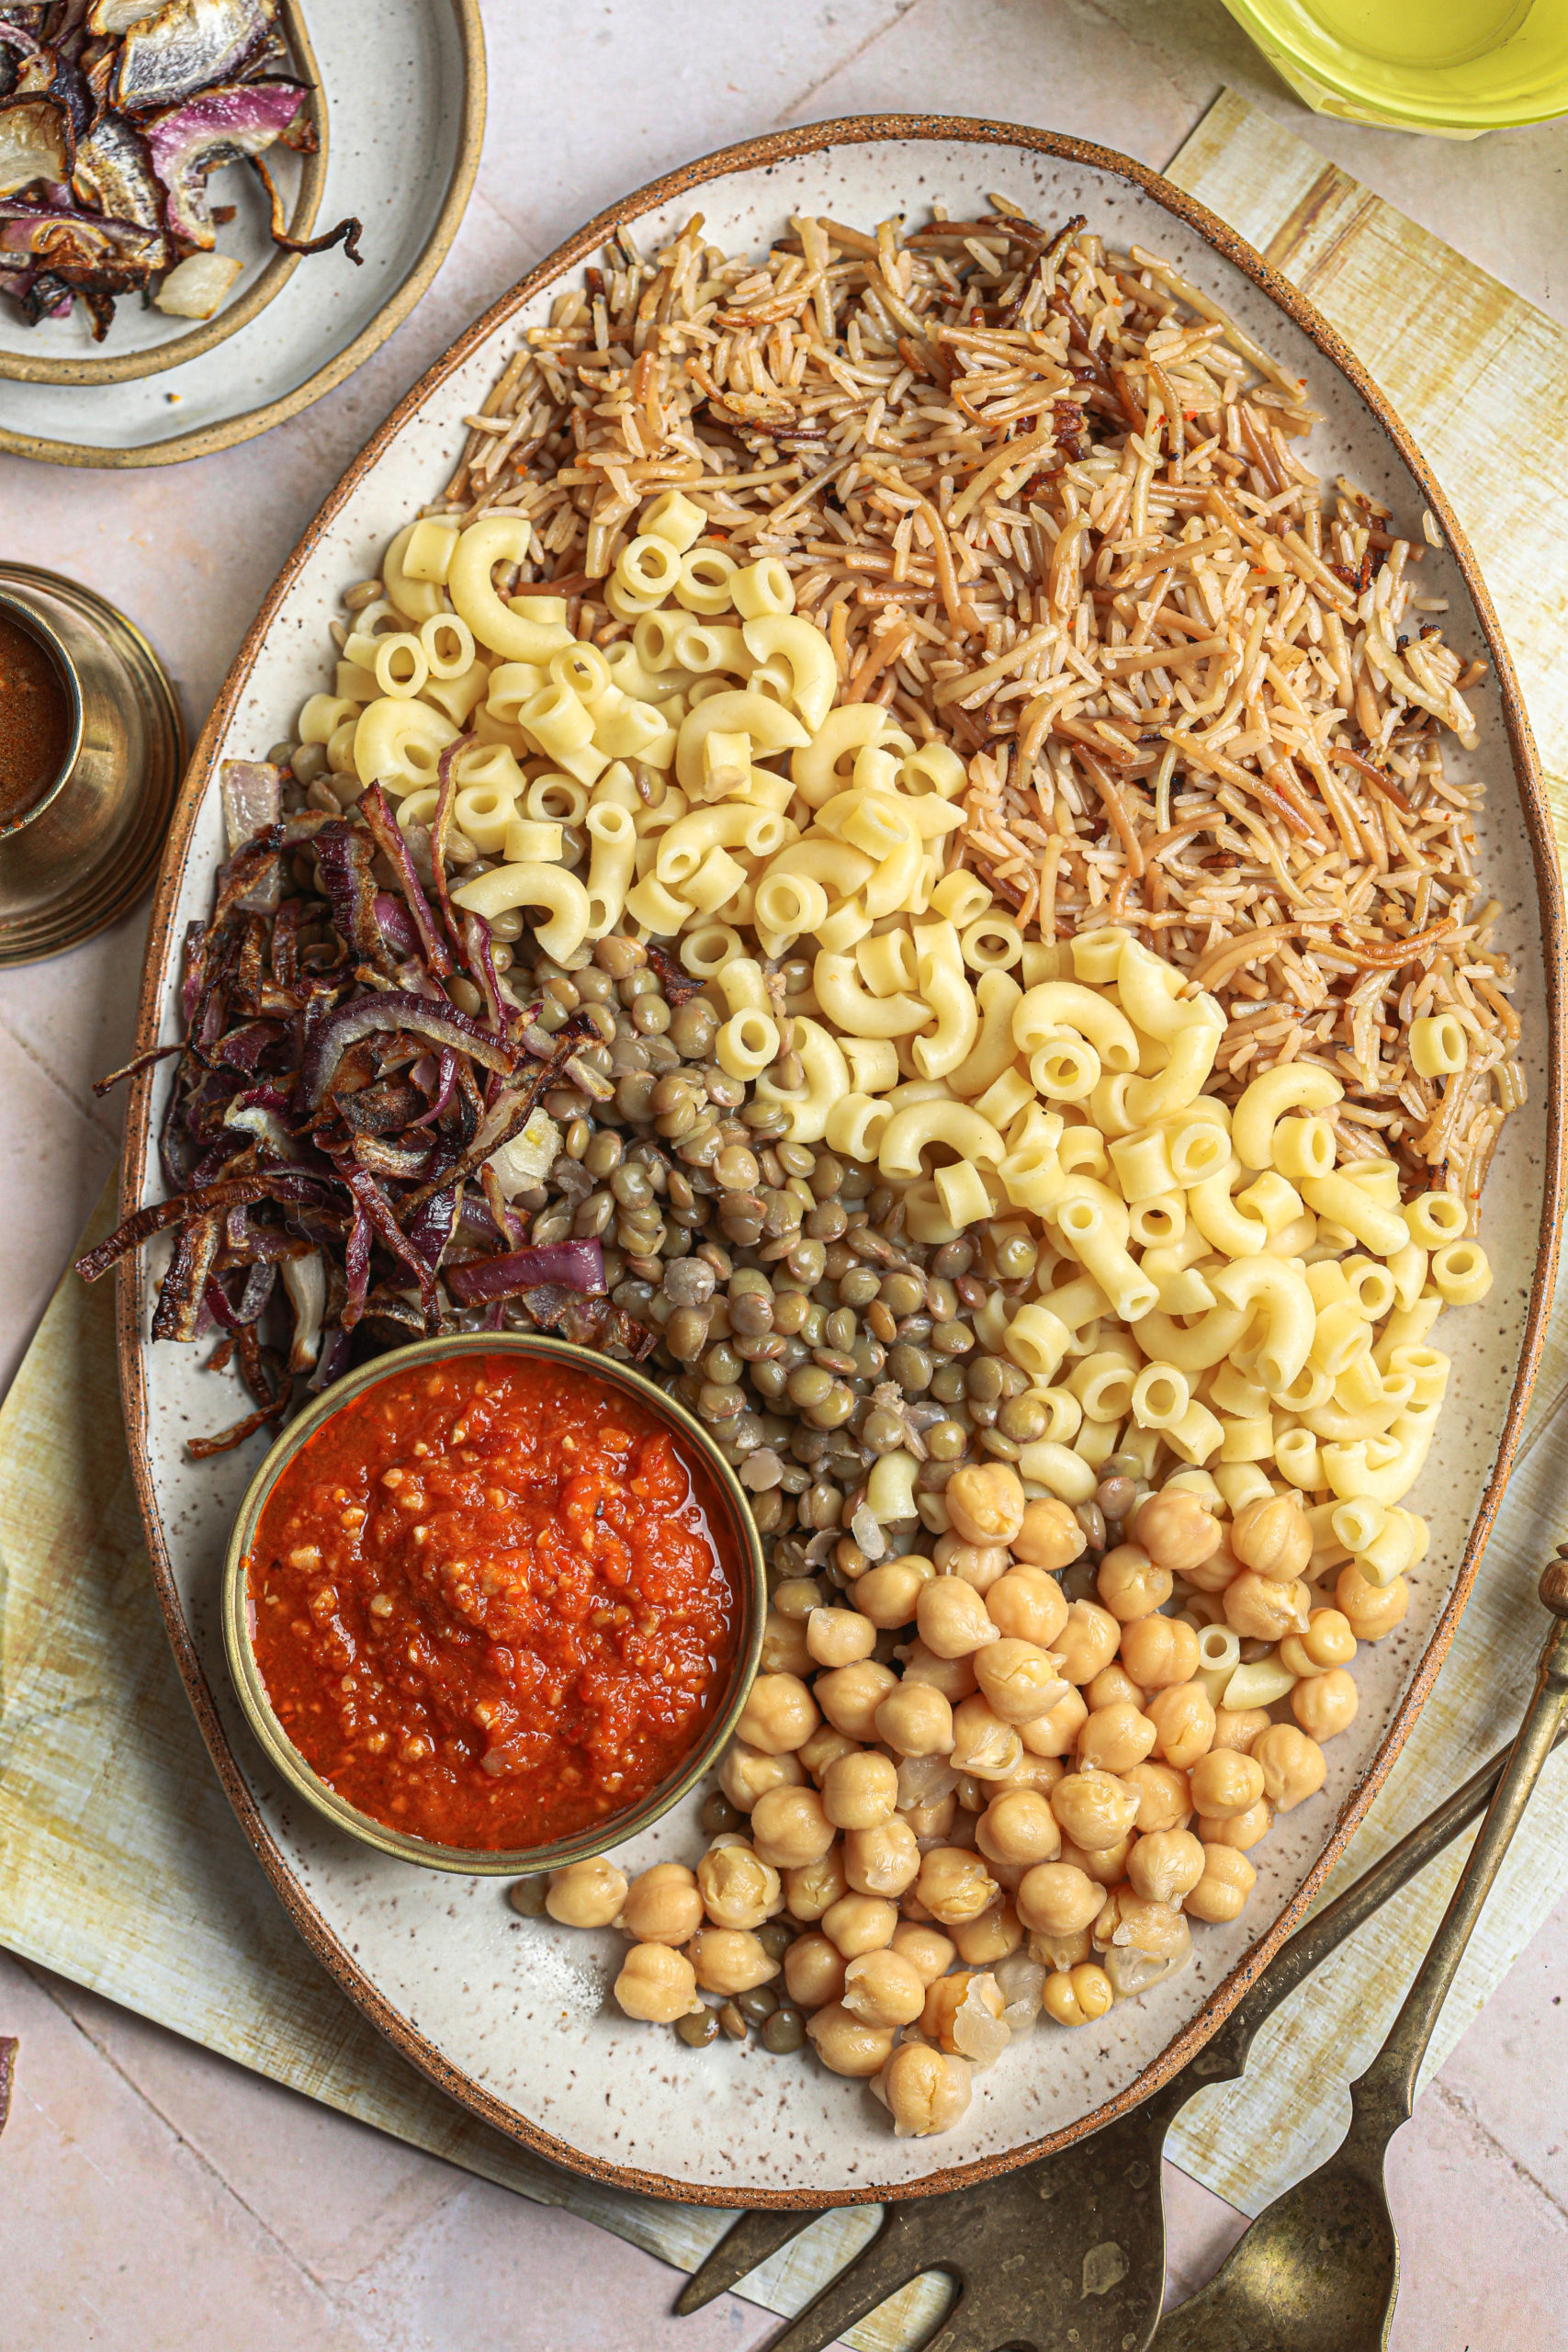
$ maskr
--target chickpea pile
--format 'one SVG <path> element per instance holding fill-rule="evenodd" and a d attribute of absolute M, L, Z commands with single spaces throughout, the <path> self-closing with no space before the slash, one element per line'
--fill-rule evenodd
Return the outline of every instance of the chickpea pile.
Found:
<path fill-rule="evenodd" d="M 1408 1605 L 1403 1581 L 1379 1589 L 1345 1566 L 1328 1604 L 1311 1590 L 1312 1530 L 1290 1495 L 1260 1497 L 1230 1516 L 1212 1482 L 1190 1470 L 1151 1488 L 1130 1456 L 1106 1459 L 1092 1508 L 1030 1497 L 1006 1460 L 963 1462 L 942 1487 L 950 1526 L 930 1551 L 872 1561 L 848 1538 L 835 1543 L 829 1572 L 776 1578 L 761 1667 L 702 1819 L 712 1841 L 695 1869 L 664 1860 L 630 1881 L 604 1857 L 555 1874 L 541 1900 L 558 1922 L 618 1928 L 631 1939 L 613 1988 L 626 2015 L 671 2026 L 693 2047 L 755 2028 L 770 2051 L 811 2047 L 829 2071 L 869 2082 L 902 2137 L 949 2130 L 969 2107 L 973 2077 L 1039 2018 L 1080 2027 L 1179 1970 L 1190 1956 L 1191 1926 L 1234 1922 L 1256 1882 L 1249 1854 L 1274 1820 L 1324 1785 L 1324 1745 L 1355 1718 L 1355 1649 L 1391 1632 Z M 1234 1711 L 1215 1703 L 1236 1662 L 1284 1641 L 1297 1674 L 1287 1702 Z M 1218 1627 L 1224 1664 L 1204 1666 L 1203 1638 Z"/>

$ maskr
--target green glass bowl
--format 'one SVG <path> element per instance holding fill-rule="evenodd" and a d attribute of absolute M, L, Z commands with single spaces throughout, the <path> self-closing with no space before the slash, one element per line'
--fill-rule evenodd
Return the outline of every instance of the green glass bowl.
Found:
<path fill-rule="evenodd" d="M 239 1508 L 226 1553 L 221 1604 L 224 1644 L 236 1696 L 254 1734 L 276 1772 L 325 1819 L 376 1850 L 431 1868 L 468 1875 L 517 1878 L 558 1869 L 605 1851 L 647 1830 L 694 1789 L 716 1761 L 733 1733 L 759 1665 L 767 1605 L 765 1570 L 760 1540 L 739 1481 L 705 1429 L 684 1408 L 633 1368 L 549 1336 L 520 1333 L 478 1333 L 424 1340 L 382 1355 L 334 1385 L 288 1425 L 264 1459 Z M 352 1805 L 308 1765 L 273 1712 L 254 1651 L 246 1563 L 264 1508 L 277 1479 L 303 1445 L 349 1403 L 409 1366 L 473 1355 L 521 1357 L 555 1363 L 600 1380 L 607 1390 L 634 1400 L 694 1452 L 712 1478 L 723 1521 L 713 1532 L 726 1558 L 735 1564 L 740 1611 L 739 1635 L 721 1704 L 684 1762 L 637 1802 L 567 1838 L 519 1850 L 474 1849 L 441 1844 L 389 1827 Z"/>
<path fill-rule="evenodd" d="M 1528 125 L 1568 113 L 1568 0 L 1224 0 L 1230 13 L 1310 106 L 1327 116 L 1457 138 L 1471 138 L 1491 129 Z"/>

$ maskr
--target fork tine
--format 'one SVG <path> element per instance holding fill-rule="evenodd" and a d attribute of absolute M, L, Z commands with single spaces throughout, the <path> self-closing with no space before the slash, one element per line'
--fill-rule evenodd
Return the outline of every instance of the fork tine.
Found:
<path fill-rule="evenodd" d="M 917 2239 L 912 2241 L 896 2211 L 887 2212 L 877 2236 L 781 2335 L 770 2341 L 766 2352 L 819 2352 L 925 2268 L 938 2267 L 927 2260 Z"/>
<path fill-rule="evenodd" d="M 815 2210 L 795 2211 L 759 2210 L 743 2212 L 733 2227 L 714 2247 L 684 2286 L 674 2306 L 677 2315 L 690 2315 L 734 2286 L 774 2252 L 801 2233 L 820 2216 Z"/>

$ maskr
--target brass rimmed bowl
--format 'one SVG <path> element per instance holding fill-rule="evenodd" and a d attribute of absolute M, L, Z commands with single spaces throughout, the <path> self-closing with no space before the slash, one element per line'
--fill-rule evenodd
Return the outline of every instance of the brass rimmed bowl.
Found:
<path fill-rule="evenodd" d="M 649 1829 L 694 1788 L 717 1759 L 734 1731 L 759 1664 L 767 1602 L 764 1564 L 757 1532 L 738 1478 L 708 1433 L 684 1408 L 633 1368 L 547 1335 L 484 1332 L 424 1340 L 384 1354 L 334 1385 L 292 1422 L 268 1452 L 243 1499 L 228 1543 L 220 1613 L 226 1654 L 235 1692 L 253 1733 L 276 1770 L 320 1815 L 354 1838 L 385 1854 L 432 1869 L 474 1876 L 517 1878 L 558 1869 L 605 1851 Z M 347 1405 L 411 1366 L 475 1355 L 522 1358 L 555 1363 L 635 1401 L 693 1450 L 712 1481 L 722 1522 L 713 1530 L 722 1555 L 733 1567 L 740 1610 L 739 1633 L 722 1702 L 682 1764 L 634 1804 L 570 1837 L 523 1849 L 477 1849 L 441 1844 L 395 1829 L 353 1806 L 309 1765 L 275 1714 L 254 1656 L 247 1563 L 265 1507 L 279 1476 L 309 1442 Z"/>

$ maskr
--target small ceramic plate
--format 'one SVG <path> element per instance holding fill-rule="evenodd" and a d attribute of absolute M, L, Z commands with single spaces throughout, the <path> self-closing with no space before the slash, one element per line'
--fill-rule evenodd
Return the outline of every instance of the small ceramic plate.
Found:
<path fill-rule="evenodd" d="M 208 919 L 223 838 L 217 771 L 223 757 L 257 757 L 326 676 L 327 625 L 344 586 L 373 572 L 389 538 L 448 481 L 475 409 L 532 325 L 623 222 L 653 252 L 701 208 L 709 238 L 728 252 L 757 251 L 801 209 L 868 224 L 942 199 L 962 218 L 997 190 L 1045 223 L 1082 211 L 1109 242 L 1163 253 L 1309 383 L 1325 418 L 1309 446 L 1322 474 L 1349 473 L 1416 534 L 1428 509 L 1447 543 L 1430 553 L 1423 584 L 1451 603 L 1447 632 L 1460 651 L 1489 658 L 1495 683 L 1475 696 L 1481 743 L 1452 768 L 1487 779 L 1478 851 L 1518 974 L 1529 1100 L 1509 1123 L 1485 1198 L 1483 1236 L 1499 1278 L 1486 1306 L 1455 1320 L 1450 1407 L 1412 1505 L 1430 1517 L 1433 1540 L 1404 1624 L 1358 1660 L 1358 1721 L 1331 1745 L 1325 1789 L 1285 1815 L 1253 1856 L 1259 1882 L 1241 1921 L 1201 1930 L 1187 1972 L 1072 2034 L 1044 2025 L 983 2077 L 962 2126 L 940 2140 L 896 2139 L 865 2087 L 750 2043 L 694 2052 L 621 2016 L 607 1998 L 619 1939 L 514 1918 L 492 1881 L 439 1876 L 367 1851 L 327 1826 L 271 1771 L 248 1736 L 223 1668 L 220 1598 L 228 1527 L 265 1445 L 194 1464 L 184 1443 L 233 1408 L 189 1348 L 148 1343 L 151 1311 L 166 1257 L 154 1248 L 129 1262 L 122 1297 L 123 1378 L 130 1442 L 159 1592 L 186 1684 L 239 1818 L 310 1945 L 398 2049 L 486 2120 L 554 2159 L 634 2189 L 711 2203 L 807 2205 L 898 2197 L 960 2184 L 1078 2138 L 1156 2087 L 1191 2056 L 1294 1925 L 1388 1770 L 1448 1646 L 1495 1511 L 1539 1354 L 1555 1262 L 1562 1178 L 1562 901 L 1549 812 L 1507 650 L 1463 533 L 1408 435 L 1351 354 L 1305 300 L 1210 212 L 1135 163 L 1045 131 L 927 117 L 817 124 L 712 156 L 635 195 L 581 231 L 458 340 L 356 459 L 286 566 L 236 663 L 194 758 L 174 823 L 153 914 L 139 1046 L 178 1038 L 179 943 L 186 922 Z M 138 1082 L 127 1126 L 126 1209 L 159 1196 L 155 1138 L 173 1065 Z M 626 1868 L 700 1852 L 694 1796 L 623 1851 Z"/>
<path fill-rule="evenodd" d="M 154 356 L 159 343 L 176 336 L 200 345 L 188 358 L 124 380 L 73 382 L 0 381 L 0 449 L 59 464 L 117 467 L 162 464 L 212 452 L 252 437 L 311 403 L 347 377 L 389 335 L 426 289 L 455 236 L 477 172 L 485 113 L 485 59 L 477 0 L 357 0 L 355 6 L 321 6 L 308 13 L 310 41 L 328 122 L 326 166 L 314 223 L 318 233 L 351 213 L 364 223 L 359 268 L 338 248 L 279 268 L 254 175 L 234 167 L 213 182 L 216 200 L 236 204 L 237 219 L 220 242 L 248 265 L 229 300 L 250 311 L 238 332 L 227 332 L 223 310 L 201 331 L 124 300 L 105 345 L 91 343 L 80 304 L 72 319 L 28 331 L 8 301 L 0 305 L 0 353 L 12 359 Z M 280 149 L 279 181 L 292 213 L 301 173 Z"/>

